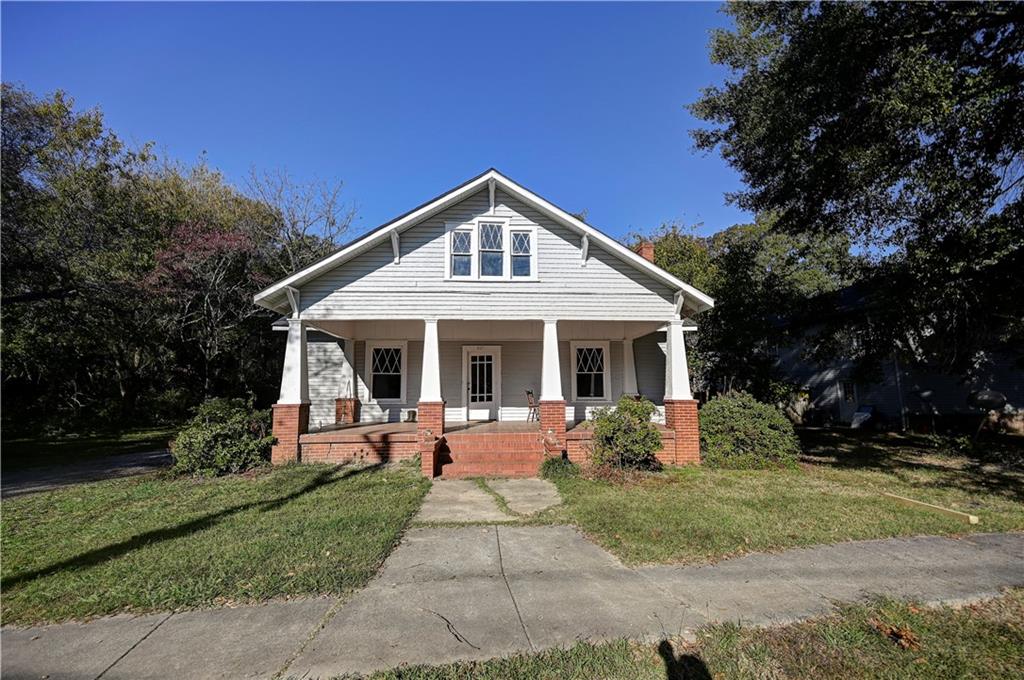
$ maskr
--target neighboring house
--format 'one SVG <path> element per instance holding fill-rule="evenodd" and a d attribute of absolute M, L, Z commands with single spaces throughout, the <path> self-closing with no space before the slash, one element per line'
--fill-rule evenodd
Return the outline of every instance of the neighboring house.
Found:
<path fill-rule="evenodd" d="M 782 379 L 797 386 L 806 398 L 796 404 L 796 411 L 807 424 L 852 424 L 855 413 L 871 413 L 870 424 L 890 429 L 929 431 L 936 427 L 976 426 L 983 412 L 968 405 L 968 395 L 977 390 L 989 389 L 1001 392 L 1007 399 L 1007 406 L 998 419 L 1000 426 L 1013 431 L 1024 431 L 1024 374 L 1021 355 L 993 351 L 985 364 L 969 378 L 955 376 L 937 369 L 901 361 L 895 353 L 882 362 L 873 378 L 869 380 L 857 377 L 856 362 L 849 357 L 837 356 L 821 363 L 805 357 L 806 340 L 821 330 L 820 323 L 795 320 L 791 328 L 803 328 L 803 340 L 778 349 L 776 366 Z M 830 322 L 844 323 L 868 313 L 870 306 L 870 287 L 859 284 L 823 296 L 808 303 L 809 315 L 817 320 L 828 316 Z"/>
<path fill-rule="evenodd" d="M 571 457 L 583 457 L 590 431 L 573 426 L 598 407 L 613 404 L 622 394 L 641 394 L 658 403 L 663 439 L 662 459 L 670 463 L 699 462 L 696 404 L 691 395 L 682 332 L 696 328 L 686 319 L 714 306 L 710 297 L 654 265 L 650 247 L 642 256 L 492 169 L 374 230 L 331 255 L 255 295 L 256 304 L 286 315 L 287 345 L 279 400 L 274 409 L 274 463 L 298 460 L 395 460 L 420 455 L 425 475 L 532 474 L 544 455 L 567 451 Z M 539 407 L 531 409 L 527 391 L 531 391 Z"/>

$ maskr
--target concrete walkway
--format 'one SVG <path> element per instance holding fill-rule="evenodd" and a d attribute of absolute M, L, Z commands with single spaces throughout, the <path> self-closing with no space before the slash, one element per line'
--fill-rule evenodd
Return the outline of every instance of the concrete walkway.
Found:
<path fill-rule="evenodd" d="M 518 515 L 529 515 L 559 504 L 561 500 L 557 489 L 551 482 L 538 479 L 487 480 L 488 487 L 503 497 L 508 507 L 515 515 L 504 512 L 499 506 L 494 497 L 472 480 L 435 480 L 414 520 L 421 523 L 469 524 L 476 523 L 494 523 L 515 521 Z"/>
<path fill-rule="evenodd" d="M 2 494 L 4 498 L 60 488 L 69 485 L 148 473 L 171 465 L 173 461 L 167 448 L 144 452 L 117 454 L 90 459 L 75 463 L 67 463 L 4 471 L 2 481 Z"/>
<path fill-rule="evenodd" d="M 644 640 L 682 634 L 710 621 L 736 621 L 753 625 L 779 624 L 827 613 L 834 603 L 880 594 L 931 602 L 958 603 L 996 595 L 1005 586 L 1024 586 L 1024 534 L 981 534 L 962 539 L 927 537 L 856 542 L 743 557 L 704 567 L 626 567 L 570 527 L 513 527 L 497 525 L 412 529 L 371 584 L 344 603 L 332 598 L 300 600 L 250 607 L 107 619 L 29 629 L 3 629 L 3 678 L 167 678 L 328 677 L 408 664 L 488 658 L 570 644 L 579 639 L 598 640 L 625 636 Z"/>

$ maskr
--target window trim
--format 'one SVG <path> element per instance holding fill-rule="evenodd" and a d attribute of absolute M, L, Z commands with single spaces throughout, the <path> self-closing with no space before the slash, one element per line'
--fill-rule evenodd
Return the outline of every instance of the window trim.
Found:
<path fill-rule="evenodd" d="M 573 402 L 598 403 L 612 403 L 611 386 L 611 372 L 610 341 L 570 341 L 571 383 L 571 393 Z M 577 358 L 577 352 L 578 348 L 602 348 L 604 357 L 603 385 L 605 397 L 580 397 L 577 392 L 577 377 L 578 373 Z"/>
<path fill-rule="evenodd" d="M 367 389 L 367 402 L 377 404 L 405 404 L 407 399 L 408 372 L 407 368 L 408 360 L 408 342 L 404 340 L 366 340 L 365 345 L 365 377 Z M 400 399 L 373 399 L 373 384 L 374 374 L 372 370 L 372 364 L 373 350 L 379 348 L 397 348 L 401 350 Z"/>
<path fill-rule="evenodd" d="M 537 237 L 538 231 L 537 226 L 532 224 L 512 225 L 510 217 L 479 216 L 464 222 L 446 222 L 445 227 L 444 250 L 444 279 L 448 281 L 490 282 L 499 281 L 521 282 L 538 281 L 537 263 L 539 246 Z M 503 264 L 503 274 L 499 276 L 483 276 L 480 271 L 480 258 L 481 254 L 479 232 L 481 223 L 502 224 Z M 471 235 L 470 241 L 471 271 L 469 276 L 457 276 L 452 274 L 452 238 L 451 234 L 456 231 L 468 231 Z M 511 235 L 514 232 L 530 233 L 530 276 L 512 276 L 512 244 Z"/>

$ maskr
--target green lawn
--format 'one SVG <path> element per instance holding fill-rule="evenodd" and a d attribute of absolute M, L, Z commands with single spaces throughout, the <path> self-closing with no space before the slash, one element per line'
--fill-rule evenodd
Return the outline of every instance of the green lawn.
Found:
<path fill-rule="evenodd" d="M 166 610 L 260 600 L 280 596 L 346 593 L 367 583 L 398 540 L 409 519 L 418 508 L 429 483 L 412 467 L 361 469 L 300 464 L 249 475 L 203 480 L 156 475 L 86 484 L 2 501 L 2 612 L 4 624 L 26 624 L 130 611 Z"/>
<path fill-rule="evenodd" d="M 657 646 L 620 641 L 599 645 L 580 643 L 570 648 L 498 660 L 431 667 L 409 667 L 370 676 L 374 680 L 459 680 L 472 677 L 481 680 L 573 679 L 634 680 L 701 680 L 719 677 L 740 680 L 770 680 L 786 678 L 903 678 L 929 680 L 936 678 L 1007 678 L 1024 676 L 1024 591 L 1017 590 L 997 599 L 961 609 L 929 609 L 891 601 L 845 607 L 835 616 L 773 629 L 744 628 L 734 625 L 709 626 L 699 631 L 696 642 L 664 641 Z M 905 649 L 887 634 L 886 625 L 902 631 L 902 639 L 914 641 Z"/>
<path fill-rule="evenodd" d="M 119 432 L 97 433 L 51 439 L 15 439 L 2 441 L 2 467 L 4 471 L 26 468 L 68 463 L 108 455 L 142 452 L 166 448 L 177 429 L 172 427 L 138 428 Z"/>
<path fill-rule="evenodd" d="M 585 533 L 629 563 L 664 562 L 701 563 L 752 551 L 769 551 L 814 544 L 918 534 L 949 534 L 983 531 L 1024 530 L 1024 471 L 1011 452 L 985 460 L 945 455 L 925 447 L 919 438 L 884 435 L 851 436 L 845 433 L 824 431 L 804 434 L 804 456 L 798 470 L 748 471 L 723 471 L 697 467 L 674 469 L 626 485 L 580 478 L 557 481 L 566 503 L 542 518 L 548 522 L 567 521 L 578 525 Z M 904 506 L 882 497 L 881 492 L 890 492 L 979 515 L 981 523 L 973 526 L 946 516 Z"/>

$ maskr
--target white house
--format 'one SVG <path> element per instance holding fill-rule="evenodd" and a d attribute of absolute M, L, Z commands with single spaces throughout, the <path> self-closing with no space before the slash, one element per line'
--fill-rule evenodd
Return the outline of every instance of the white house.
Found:
<path fill-rule="evenodd" d="M 682 333 L 695 328 L 688 319 L 713 306 L 712 298 L 654 265 L 650 248 L 645 257 L 492 169 L 364 235 L 332 255 L 276 283 L 254 296 L 256 303 L 287 316 L 287 345 L 279 400 L 274 409 L 274 462 L 354 459 L 391 460 L 421 455 L 425 475 L 534 474 L 544 454 L 584 455 L 588 432 L 574 426 L 597 407 L 613 404 L 622 394 L 640 394 L 658 403 L 663 435 L 662 459 L 668 463 L 699 462 L 696 409 L 690 390 Z"/>

